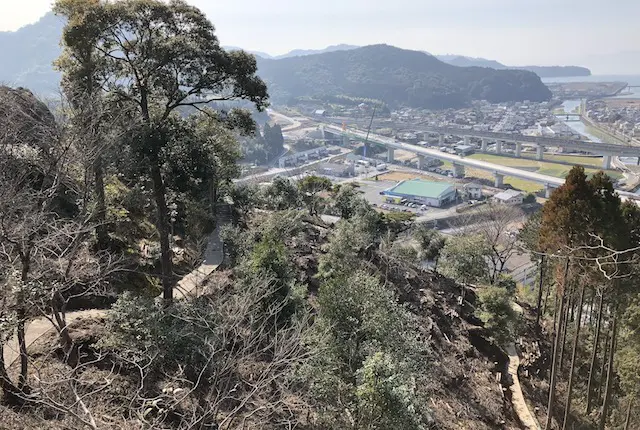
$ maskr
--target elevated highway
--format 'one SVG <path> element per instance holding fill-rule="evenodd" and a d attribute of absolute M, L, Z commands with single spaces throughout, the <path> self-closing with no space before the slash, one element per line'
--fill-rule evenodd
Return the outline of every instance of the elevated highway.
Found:
<path fill-rule="evenodd" d="M 438 150 L 402 142 L 395 139 L 370 133 L 352 129 L 344 129 L 335 125 L 323 124 L 322 131 L 356 140 L 370 142 L 385 146 L 388 151 L 388 161 L 393 162 L 394 150 L 398 149 L 414 153 L 418 156 L 420 169 L 425 157 L 429 157 L 453 163 L 455 176 L 463 176 L 465 167 L 473 168 L 490 172 L 494 175 L 495 186 L 499 188 L 503 186 L 504 176 L 510 176 L 544 185 L 546 197 L 551 194 L 552 190 L 564 184 L 564 179 L 492 163 L 475 159 L 467 158 L 458 155 L 442 152 Z M 640 200 L 640 196 L 630 192 L 618 191 L 619 196 L 636 200 Z"/>
<path fill-rule="evenodd" d="M 519 147 L 523 144 L 535 146 L 539 149 L 537 158 L 542 159 L 544 155 L 544 149 L 547 147 L 560 147 L 574 151 L 590 153 L 604 156 L 605 158 L 614 156 L 631 157 L 636 157 L 640 156 L 640 147 L 629 145 L 619 145 L 578 140 L 565 139 L 531 136 L 527 136 L 519 134 L 501 133 L 460 128 L 444 127 L 419 126 L 414 128 L 420 132 L 436 134 L 441 136 L 448 135 L 459 136 L 467 139 L 473 137 L 482 139 L 482 147 L 486 152 L 486 142 L 491 141 L 512 143 L 516 145 L 516 156 L 520 155 Z M 603 168 L 610 168 L 610 159 L 604 163 Z"/>

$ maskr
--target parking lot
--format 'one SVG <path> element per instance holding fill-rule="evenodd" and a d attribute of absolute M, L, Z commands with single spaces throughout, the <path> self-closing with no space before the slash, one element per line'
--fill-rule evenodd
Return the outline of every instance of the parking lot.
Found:
<path fill-rule="evenodd" d="M 396 181 L 389 181 L 361 180 L 357 182 L 366 199 L 377 208 L 389 212 L 407 212 L 414 213 L 419 216 L 425 215 L 427 213 L 435 215 L 441 212 L 447 212 L 447 209 L 436 208 L 432 207 L 425 207 L 424 209 L 419 205 L 411 205 L 414 207 L 404 205 L 388 203 L 385 196 L 380 193 L 397 185 Z"/>

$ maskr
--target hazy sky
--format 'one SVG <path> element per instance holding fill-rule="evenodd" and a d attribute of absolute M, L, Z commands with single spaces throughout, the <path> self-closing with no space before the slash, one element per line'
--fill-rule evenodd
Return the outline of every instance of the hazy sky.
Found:
<path fill-rule="evenodd" d="M 567 64 L 582 64 L 593 68 L 595 72 L 640 74 L 640 60 L 637 70 L 617 70 L 611 55 L 623 52 L 640 51 L 640 0 L 349 0 L 187 0 L 205 11 L 215 25 L 222 44 L 279 54 L 295 48 L 322 48 L 328 45 L 342 43 L 360 45 L 383 43 L 440 54 L 451 53 L 495 59 L 509 65 L 539 64 L 544 65 Z M 0 0 L 0 30 L 12 30 L 36 20 L 50 8 L 52 0 Z"/>

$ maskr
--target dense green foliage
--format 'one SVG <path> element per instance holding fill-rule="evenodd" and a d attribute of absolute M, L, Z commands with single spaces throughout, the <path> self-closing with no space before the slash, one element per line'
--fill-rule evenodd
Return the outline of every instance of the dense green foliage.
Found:
<path fill-rule="evenodd" d="M 440 271 L 444 274 L 462 283 L 472 283 L 486 281 L 489 277 L 489 270 L 487 264 L 488 257 L 491 251 L 483 237 L 479 235 L 473 236 L 459 237 L 454 240 L 448 240 L 441 251 L 440 262 Z"/>
<path fill-rule="evenodd" d="M 503 286 L 488 286 L 480 289 L 478 295 L 481 302 L 482 311 L 480 315 L 485 323 L 485 327 L 491 331 L 493 335 L 499 342 L 504 343 L 512 339 L 514 331 L 514 323 L 516 319 L 516 312 L 512 309 L 513 292 Z"/>
<path fill-rule="evenodd" d="M 165 300 L 168 305 L 173 299 L 172 282 L 173 277 L 170 237 L 170 219 L 167 190 L 171 180 L 162 168 L 185 155 L 195 160 L 195 167 L 186 162 L 180 168 L 194 167 L 194 180 L 200 182 L 210 195 L 211 203 L 216 202 L 220 187 L 230 174 L 221 170 L 239 157 L 238 152 L 217 150 L 216 159 L 203 157 L 208 151 L 197 149 L 208 136 L 218 134 L 211 127 L 199 126 L 179 113 L 188 107 L 211 121 L 245 133 L 253 133 L 255 126 L 249 112 L 238 109 L 223 113 L 207 110 L 206 105 L 214 101 L 249 100 L 260 111 L 267 105 L 266 84 L 256 76 L 256 59 L 242 51 L 227 52 L 221 48 L 211 23 L 202 12 L 183 1 L 176 0 L 169 3 L 141 0 L 114 2 L 61 0 L 56 3 L 56 11 L 68 19 L 63 36 L 64 50 L 59 62 L 64 74 L 63 81 L 72 105 L 78 97 L 104 99 L 104 104 L 128 116 L 128 124 L 121 142 L 134 162 L 145 167 L 152 186 L 157 217 L 155 221 L 160 239 L 162 279 Z M 200 139 L 190 146 L 186 144 L 190 138 Z M 213 136 L 209 141 L 210 147 L 217 140 Z"/>
<path fill-rule="evenodd" d="M 579 419 L 591 421 L 601 429 L 608 425 L 622 425 L 619 398 L 627 396 L 626 405 L 630 405 L 635 395 L 634 378 L 629 372 L 636 359 L 633 343 L 617 344 L 622 339 L 631 339 L 636 326 L 635 321 L 637 292 L 638 228 L 640 221 L 638 206 L 631 202 L 622 202 L 613 189 L 612 180 L 601 172 L 588 179 L 582 167 L 574 167 L 567 176 L 565 184 L 556 190 L 544 206 L 540 216 L 533 216 L 521 233 L 522 242 L 536 253 L 536 259 L 544 258 L 544 268 L 553 275 L 545 276 L 540 284 L 538 293 L 541 298 L 545 280 L 554 280 L 547 290 L 555 293 L 553 344 L 550 368 L 550 386 L 546 424 L 549 429 L 554 421 L 568 429 Z M 559 391 L 556 387 L 563 382 L 567 383 L 563 415 L 558 415 Z M 619 388 L 614 382 L 618 377 L 625 381 Z M 590 313 L 588 324 L 582 316 Z M 623 428 L 631 428 L 628 419 Z M 538 315 L 542 313 L 538 299 Z M 587 299 L 591 303 L 587 309 Z"/>
<path fill-rule="evenodd" d="M 511 225 L 521 217 L 499 216 L 504 210 L 483 213 L 471 234 L 445 237 L 424 225 L 414 225 L 415 214 L 379 212 L 367 202 L 356 182 L 335 186 L 326 178 L 308 175 L 300 181 L 276 176 L 269 185 L 236 185 L 242 151 L 233 131 L 250 133 L 255 128 L 248 112 L 211 110 L 208 97 L 245 100 L 261 111 L 267 104 L 266 86 L 256 75 L 256 61 L 246 53 L 222 50 L 205 15 L 184 1 L 130 0 L 58 0 L 55 9 L 69 18 L 60 62 L 66 101 L 55 114 L 26 90 L 0 87 L 0 428 L 173 428 L 343 430 L 410 430 L 513 427 L 517 424 L 495 377 L 508 365 L 499 344 L 514 343 L 518 305 L 513 304 L 516 282 L 501 272 L 514 246 Z M 555 292 L 548 308 L 555 321 L 542 317 L 536 331 L 540 365 L 529 378 L 550 379 L 549 423 L 577 424 L 572 399 L 586 400 L 583 420 L 632 429 L 638 418 L 630 413 L 638 396 L 640 301 L 637 287 L 640 240 L 640 208 L 621 202 L 606 174 L 587 175 L 577 166 L 520 233 L 520 241 L 554 276 L 540 274 L 539 291 Z M 371 47 L 338 54 L 344 61 L 346 77 L 363 91 L 379 91 L 383 77 L 393 75 L 387 86 L 399 91 L 425 59 L 389 47 Z M 265 125 L 263 140 L 271 157 L 284 149 L 281 127 Z M 401 69 L 383 70 L 387 54 L 412 57 Z M 355 60 L 376 69 L 373 80 L 362 83 L 362 71 L 349 68 Z M 401 102 L 444 103 L 445 95 L 421 99 L 412 89 Z M 45 334 L 28 329 L 33 318 L 49 321 L 56 330 Z M 70 310 L 91 308 L 90 318 L 67 320 Z M 566 394 L 565 416 L 557 415 L 555 393 Z M 422 266 L 426 259 L 440 264 L 441 275 Z M 544 336 L 554 327 L 554 348 L 546 347 Z M 223 224 L 220 243 L 211 228 Z M 481 90 L 501 93 L 501 84 Z M 556 390 L 557 383 L 567 381 L 566 390 Z M 369 62 L 372 50 L 382 55 Z"/>
<path fill-rule="evenodd" d="M 492 69 L 457 67 L 444 63 L 425 53 L 405 50 L 385 45 L 376 45 L 350 50 L 276 60 L 259 59 L 259 73 L 269 84 L 272 97 L 277 101 L 286 101 L 292 97 L 309 96 L 321 96 L 333 94 L 382 100 L 391 105 L 404 105 L 427 108 L 446 108 L 463 106 L 472 100 L 484 99 L 493 102 L 520 101 L 526 100 L 537 101 L 549 100 L 552 94 L 534 73 L 514 70 L 497 71 Z"/>

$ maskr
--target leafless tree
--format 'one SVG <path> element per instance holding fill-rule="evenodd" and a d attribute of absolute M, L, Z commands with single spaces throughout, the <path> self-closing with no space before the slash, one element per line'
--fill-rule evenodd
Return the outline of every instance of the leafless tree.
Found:
<path fill-rule="evenodd" d="M 152 428 L 165 427 L 170 416 L 179 416 L 179 428 L 190 429 L 209 428 L 213 425 L 220 429 L 267 427 L 267 423 L 280 422 L 279 428 L 294 428 L 301 418 L 299 411 L 306 408 L 291 381 L 292 371 L 308 359 L 314 352 L 305 347 L 304 339 L 310 324 L 308 314 L 287 324 L 278 323 L 278 317 L 285 307 L 285 302 L 272 303 L 265 311 L 263 304 L 273 292 L 273 281 L 265 278 L 242 290 L 218 292 L 203 299 L 207 302 L 198 312 L 172 315 L 187 324 L 206 329 L 206 340 L 200 344 L 197 353 L 202 367 L 190 370 L 180 365 L 171 372 L 163 372 L 163 390 L 154 396 L 144 395 L 145 366 L 134 363 L 140 375 L 140 387 L 135 405 L 130 404 L 138 419 Z M 211 311 L 220 323 L 216 328 L 211 325 Z"/>
<path fill-rule="evenodd" d="M 61 138 L 60 131 L 50 111 L 27 90 L 0 87 L 0 182 L 0 261 L 6 274 L 17 274 L 18 283 L 3 282 L 5 291 L 12 286 L 14 291 L 13 305 L 16 321 L 16 331 L 19 343 L 21 362 L 21 369 L 18 388 L 22 389 L 26 383 L 28 365 L 25 338 L 25 323 L 28 318 L 23 288 L 29 281 L 33 260 L 37 256 L 36 247 L 41 229 L 48 222 L 63 186 L 65 160 L 70 150 Z"/>
<path fill-rule="evenodd" d="M 473 211 L 468 212 L 463 215 L 455 222 L 465 234 L 472 233 L 481 234 L 484 238 L 491 251 L 488 262 L 490 267 L 490 280 L 493 284 L 503 272 L 507 262 L 517 251 L 518 236 L 515 232 L 519 223 L 523 222 L 524 216 L 522 210 L 516 207 L 497 204 L 485 204 Z"/>
<path fill-rule="evenodd" d="M 160 316 L 172 320 L 171 327 L 186 327 L 179 335 L 188 337 L 188 342 L 198 346 L 189 352 L 181 351 L 168 362 L 166 357 L 169 351 L 158 349 L 158 345 L 137 346 L 125 340 L 117 349 L 80 349 L 77 362 L 44 358 L 30 365 L 31 393 L 21 395 L 24 401 L 35 406 L 33 414 L 41 414 L 48 410 L 54 411 L 73 421 L 78 428 L 108 428 L 243 429 L 264 428 L 293 429 L 309 419 L 309 408 L 293 375 L 296 369 L 318 352 L 310 349 L 305 341 L 310 325 L 309 314 L 284 323 L 278 318 L 287 303 L 277 302 L 265 307 L 275 288 L 271 279 L 260 278 L 249 285 L 242 283 L 212 288 L 206 296 L 182 300 L 169 311 L 156 304 Z M 121 391 L 124 383 L 127 387 L 126 396 Z"/>
<path fill-rule="evenodd" d="M 50 320 L 58 332 L 65 350 L 71 353 L 72 341 L 68 334 L 65 315 L 70 302 L 90 293 L 98 293 L 118 268 L 121 260 L 104 251 L 96 253 L 91 250 L 90 234 L 95 227 L 93 213 L 81 212 L 82 217 L 77 216 L 76 199 L 82 195 L 83 184 L 77 181 L 78 149 L 46 106 L 26 90 L 14 90 L 0 86 L 0 283 L 3 306 L 1 311 L 14 325 L 4 324 L 3 344 L 16 333 L 20 354 L 21 369 L 18 384 L 13 385 L 6 374 L 5 367 L 12 363 L 3 363 L 0 370 L 5 394 L 23 390 L 27 382 L 28 358 L 25 336 L 25 326 L 31 317 L 43 316 Z"/>

